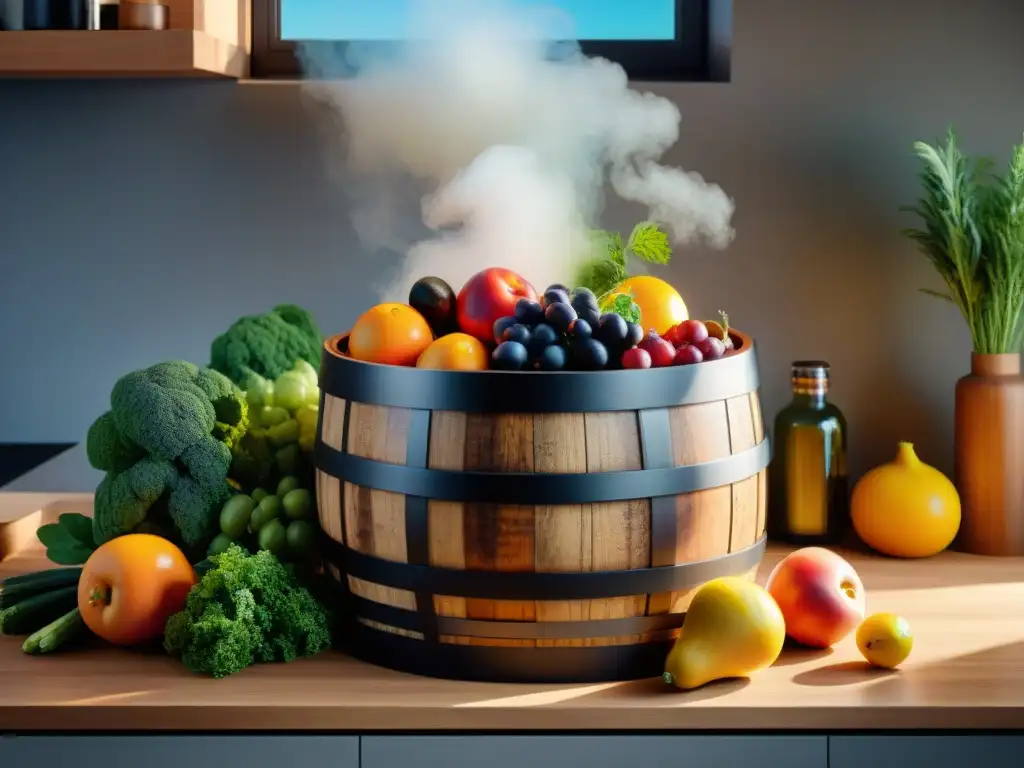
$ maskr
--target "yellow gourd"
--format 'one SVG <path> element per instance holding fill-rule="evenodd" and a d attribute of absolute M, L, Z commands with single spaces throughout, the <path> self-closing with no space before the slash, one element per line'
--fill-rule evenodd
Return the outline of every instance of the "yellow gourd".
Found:
<path fill-rule="evenodd" d="M 917 456 L 911 443 L 901 442 L 894 460 L 873 469 L 863 476 L 854 488 L 851 501 L 852 522 L 858 535 L 866 544 L 880 553 L 896 557 L 914 558 L 931 556 L 942 551 L 952 543 L 959 529 L 961 518 L 960 500 L 954 484 L 940 471 L 922 462 Z"/>

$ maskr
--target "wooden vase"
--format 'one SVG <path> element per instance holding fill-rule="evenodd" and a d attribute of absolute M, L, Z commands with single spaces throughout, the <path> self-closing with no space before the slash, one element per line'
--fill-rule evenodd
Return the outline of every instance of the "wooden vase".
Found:
<path fill-rule="evenodd" d="M 984 354 L 972 353 L 971 373 L 957 381 L 955 400 L 955 450 L 954 481 L 961 498 L 962 520 L 958 541 L 959 548 L 969 553 L 996 556 L 1024 556 L 1024 379 L 1020 371 L 1020 354 Z"/>

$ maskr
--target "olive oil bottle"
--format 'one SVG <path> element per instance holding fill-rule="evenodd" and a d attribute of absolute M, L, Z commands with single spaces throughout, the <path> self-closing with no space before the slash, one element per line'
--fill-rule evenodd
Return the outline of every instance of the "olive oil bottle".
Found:
<path fill-rule="evenodd" d="M 841 410 L 828 401 L 829 365 L 822 361 L 797 361 L 792 364 L 792 402 L 780 411 L 775 420 L 773 446 L 775 454 L 769 468 L 768 534 L 771 540 L 803 545 L 837 543 L 844 537 L 849 524 L 847 469 L 847 424 Z"/>

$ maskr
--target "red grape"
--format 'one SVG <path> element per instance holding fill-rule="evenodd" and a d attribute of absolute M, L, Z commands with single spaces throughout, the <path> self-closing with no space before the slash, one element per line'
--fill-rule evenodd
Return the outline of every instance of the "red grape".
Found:
<path fill-rule="evenodd" d="M 720 340 L 714 337 L 709 337 L 695 345 L 701 352 L 705 361 L 717 360 L 723 357 L 726 351 L 724 343 Z"/>
<path fill-rule="evenodd" d="M 641 346 L 650 354 L 653 367 L 663 367 L 671 365 L 675 356 L 676 351 L 674 346 L 666 340 L 655 335 L 646 346 Z"/>
<path fill-rule="evenodd" d="M 703 354 L 697 346 L 690 344 L 683 344 L 677 350 L 674 357 L 673 365 L 684 365 L 700 363 L 704 360 Z"/>
<path fill-rule="evenodd" d="M 702 342 L 709 337 L 708 329 L 704 323 L 698 320 L 688 320 L 681 323 L 677 326 L 677 346 L 684 343 L 697 344 Z"/>
<path fill-rule="evenodd" d="M 624 368 L 629 369 L 646 369 L 651 367 L 652 362 L 650 354 L 645 350 L 638 347 L 634 347 L 627 350 L 623 353 L 621 361 Z"/>

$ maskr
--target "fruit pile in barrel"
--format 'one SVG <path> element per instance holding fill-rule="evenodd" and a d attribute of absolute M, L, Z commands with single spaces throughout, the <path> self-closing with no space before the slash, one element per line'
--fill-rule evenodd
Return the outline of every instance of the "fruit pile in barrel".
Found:
<path fill-rule="evenodd" d="M 552 284 L 539 293 L 524 277 L 508 269 L 488 268 L 474 275 L 457 292 L 442 279 L 428 276 L 414 283 L 407 303 L 379 303 L 357 319 L 348 338 L 347 354 L 358 361 L 443 370 L 559 371 L 564 370 L 587 371 L 648 368 L 695 364 L 720 359 L 734 350 L 725 313 L 718 322 L 690 319 L 683 299 L 669 283 L 652 276 L 630 277 L 599 297 L 588 288 Z"/>

